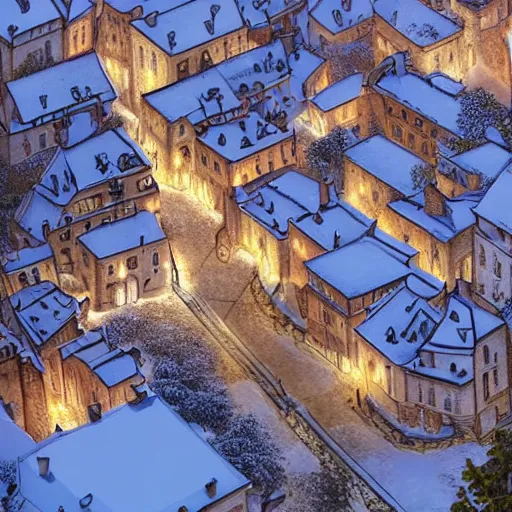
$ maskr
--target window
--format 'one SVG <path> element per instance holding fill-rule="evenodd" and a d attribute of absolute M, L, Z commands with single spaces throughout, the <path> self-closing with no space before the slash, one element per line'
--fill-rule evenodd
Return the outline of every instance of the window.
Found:
<path fill-rule="evenodd" d="M 478 293 L 482 295 L 486 294 L 485 293 L 485 285 L 483 283 L 479 283 L 478 286 Z"/>
<path fill-rule="evenodd" d="M 142 46 L 139 46 L 139 64 L 142 69 L 144 66 L 144 50 Z"/>
<path fill-rule="evenodd" d="M 429 142 L 425 141 L 423 142 L 422 143 L 421 150 L 424 155 L 427 156 L 429 155 L 428 147 L 428 143 Z"/>
<path fill-rule="evenodd" d="M 390 366 L 386 366 L 386 373 L 387 387 L 387 391 L 388 395 L 392 396 L 393 394 L 393 389 L 392 374 L 392 370 Z"/>
<path fill-rule="evenodd" d="M 59 235 L 59 239 L 64 242 L 70 240 L 70 236 L 71 234 L 70 229 L 67 229 Z"/>
<path fill-rule="evenodd" d="M 449 394 L 447 394 L 444 401 L 444 409 L 445 411 L 450 412 L 452 411 L 452 404 L 451 395 Z"/>
<path fill-rule="evenodd" d="M 206 154 L 202 153 L 201 156 L 201 161 L 203 165 L 203 166 L 207 167 L 208 165 L 208 159 Z"/>
<path fill-rule="evenodd" d="M 418 389 L 418 401 L 421 403 L 423 403 L 423 390 L 421 384 L 419 384 Z"/>
<path fill-rule="evenodd" d="M 219 175 L 221 171 L 219 163 L 216 161 L 214 161 L 214 168 L 215 172 L 219 173 Z"/>
<path fill-rule="evenodd" d="M 401 112 L 401 116 L 404 121 L 407 121 L 408 117 L 408 114 L 406 110 L 402 109 Z"/>
<path fill-rule="evenodd" d="M 51 62 L 52 60 L 52 47 L 51 40 L 47 40 L 45 43 L 45 58 L 47 62 Z"/>
<path fill-rule="evenodd" d="M 92 399 L 92 402 L 95 403 L 97 402 L 97 395 L 95 391 L 92 391 L 91 395 Z"/>
<path fill-rule="evenodd" d="M 324 322 L 327 326 L 331 326 L 333 325 L 332 316 L 330 312 L 324 309 L 323 310 L 323 318 Z"/>
<path fill-rule="evenodd" d="M 159 264 L 159 254 L 158 252 L 154 252 L 152 256 L 153 267 L 154 266 L 158 266 Z"/>
<path fill-rule="evenodd" d="M 499 369 L 495 368 L 493 370 L 493 380 L 495 389 L 498 388 L 499 384 L 499 377 L 498 370 Z"/>
<path fill-rule="evenodd" d="M 272 151 L 270 151 L 268 155 L 268 164 L 269 172 L 273 172 L 274 170 L 274 156 Z"/>
<path fill-rule="evenodd" d="M 493 358 L 495 364 L 497 364 L 498 355 L 495 351 Z"/>
<path fill-rule="evenodd" d="M 493 270 L 494 274 L 497 278 L 501 278 L 502 276 L 502 265 L 500 261 L 498 259 L 495 253 L 493 256 Z"/>
<path fill-rule="evenodd" d="M 81 41 L 82 47 L 84 47 L 86 42 L 86 30 L 85 26 L 82 26 L 81 35 Z"/>
<path fill-rule="evenodd" d="M 207 69 L 213 65 L 213 61 L 208 50 L 204 50 L 206 51 L 203 51 L 201 57 L 200 70 L 203 71 Z"/>
<path fill-rule="evenodd" d="M 88 267 L 89 265 L 89 256 L 87 252 L 83 251 L 82 254 L 82 258 L 84 266 Z"/>
<path fill-rule="evenodd" d="M 188 59 L 185 60 L 180 62 L 177 66 L 177 78 L 180 79 L 184 78 L 189 76 L 189 63 Z"/>
<path fill-rule="evenodd" d="M 482 378 L 483 390 L 483 394 L 484 400 L 488 400 L 489 396 L 489 376 L 488 372 L 487 372 L 483 374 Z"/>
<path fill-rule="evenodd" d="M 457 368 L 456 363 L 452 362 L 450 365 L 450 371 L 451 373 L 455 373 L 457 370 Z"/>
<path fill-rule="evenodd" d="M 39 269 L 36 267 L 34 267 L 31 272 L 35 283 L 38 284 L 42 281 L 41 280 Z"/>
<path fill-rule="evenodd" d="M 436 130 L 435 128 L 431 130 L 431 137 L 433 138 L 437 138 L 438 134 L 437 128 Z"/>
<path fill-rule="evenodd" d="M 461 414 L 461 397 L 460 392 L 456 392 L 455 395 L 455 401 L 454 399 L 455 405 L 455 414 Z"/>
<path fill-rule="evenodd" d="M 179 127 L 179 136 L 183 136 L 185 133 L 185 126 L 184 124 L 180 124 Z"/>
<path fill-rule="evenodd" d="M 490 357 L 489 348 L 486 344 L 483 348 L 483 354 L 484 364 L 487 365 L 488 365 L 490 361 Z"/>
<path fill-rule="evenodd" d="M 133 256 L 129 258 L 128 258 L 126 262 L 128 270 L 134 270 L 138 268 L 138 260 L 137 256 Z"/>
<path fill-rule="evenodd" d="M 409 149 L 415 149 L 415 138 L 414 134 L 410 133 L 408 135 L 408 145 Z"/>
<path fill-rule="evenodd" d="M 479 261 L 480 267 L 485 269 L 486 265 L 486 255 L 484 247 L 480 243 L 479 250 Z"/>
<path fill-rule="evenodd" d="M 140 192 L 142 192 L 149 189 L 153 187 L 155 183 L 154 178 L 150 175 L 145 178 L 142 179 L 137 182 L 137 187 Z"/>
<path fill-rule="evenodd" d="M 39 135 L 39 149 L 42 150 L 46 149 L 47 145 L 47 137 L 46 132 L 44 132 Z"/>
<path fill-rule="evenodd" d="M 26 273 L 25 272 L 21 272 L 18 276 L 18 280 L 20 284 L 24 287 L 28 286 L 28 278 Z"/>
<path fill-rule="evenodd" d="M 108 267 L 107 274 L 108 272 L 108 276 L 113 276 L 115 272 L 115 269 L 113 264 L 110 264 Z"/>
<path fill-rule="evenodd" d="M 430 387 L 428 391 L 428 405 L 435 407 L 436 405 L 435 395 L 435 391 L 433 387 Z"/>
<path fill-rule="evenodd" d="M 415 119 L 415 126 L 421 129 L 423 126 L 423 120 L 417 117 Z"/>
<path fill-rule="evenodd" d="M 401 127 L 397 125 L 393 124 L 392 127 L 392 136 L 395 140 L 402 141 L 403 137 L 403 132 Z"/>
<path fill-rule="evenodd" d="M 155 53 L 156 52 L 152 52 L 152 56 L 151 65 L 153 73 L 157 73 L 157 57 Z"/>

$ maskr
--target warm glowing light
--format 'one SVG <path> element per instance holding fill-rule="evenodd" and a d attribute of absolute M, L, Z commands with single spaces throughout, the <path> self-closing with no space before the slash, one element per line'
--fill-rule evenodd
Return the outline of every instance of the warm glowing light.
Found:
<path fill-rule="evenodd" d="M 78 427 L 81 423 L 77 417 L 76 413 L 62 403 L 58 402 L 59 403 L 50 403 L 48 409 L 50 423 L 54 429 L 56 423 L 64 430 L 69 430 Z"/>
<path fill-rule="evenodd" d="M 118 276 L 121 279 L 125 279 L 127 276 L 127 270 L 125 265 L 123 264 L 125 263 L 121 263 L 119 267 Z"/>
<path fill-rule="evenodd" d="M 182 166 L 183 162 L 182 156 L 178 153 L 177 152 L 174 156 L 173 162 L 175 167 L 179 169 Z"/>

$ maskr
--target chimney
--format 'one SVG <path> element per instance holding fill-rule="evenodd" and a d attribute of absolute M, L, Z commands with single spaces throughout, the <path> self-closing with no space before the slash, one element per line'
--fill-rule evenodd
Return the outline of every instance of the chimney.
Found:
<path fill-rule="evenodd" d="M 469 187 L 470 190 L 475 191 L 480 189 L 482 184 L 482 180 L 480 175 L 476 174 L 467 174 L 467 179 Z"/>
<path fill-rule="evenodd" d="M 144 235 L 141 235 L 140 238 L 140 245 L 141 247 L 144 246 Z"/>
<path fill-rule="evenodd" d="M 424 190 L 424 197 L 425 203 L 424 210 L 428 215 L 435 216 L 441 216 L 445 215 L 446 211 L 445 199 L 442 193 L 433 185 L 429 184 Z"/>
<path fill-rule="evenodd" d="M 206 491 L 209 498 L 214 498 L 217 493 L 217 481 L 214 477 L 212 480 L 205 485 Z"/>
<path fill-rule="evenodd" d="M 321 178 L 320 187 L 320 208 L 325 209 L 328 205 L 330 201 L 330 189 L 333 184 L 333 178 L 331 177 Z"/>
<path fill-rule="evenodd" d="M 37 459 L 39 470 L 39 475 L 44 478 L 48 477 L 50 473 L 50 458 L 48 457 L 37 457 Z"/>
<path fill-rule="evenodd" d="M 99 403 L 95 403 L 88 406 L 88 413 L 89 419 L 91 423 L 94 423 L 100 420 L 101 420 L 102 416 L 101 404 Z"/>

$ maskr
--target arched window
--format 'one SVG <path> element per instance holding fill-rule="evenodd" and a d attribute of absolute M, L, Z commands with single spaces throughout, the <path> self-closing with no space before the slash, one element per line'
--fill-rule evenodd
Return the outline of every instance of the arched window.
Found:
<path fill-rule="evenodd" d="M 158 266 L 159 264 L 159 254 L 158 252 L 154 252 L 152 258 L 153 262 L 153 266 Z"/>
<path fill-rule="evenodd" d="M 444 400 L 444 409 L 448 412 L 452 412 L 452 403 L 451 394 L 447 394 Z"/>
<path fill-rule="evenodd" d="M 152 52 L 152 71 L 155 73 L 157 73 L 157 57 L 155 52 Z"/>
<path fill-rule="evenodd" d="M 490 355 L 488 346 L 486 344 L 483 348 L 483 353 L 484 363 L 485 365 L 489 364 L 490 359 Z"/>
<path fill-rule="evenodd" d="M 486 255 L 484 247 L 480 243 L 479 248 L 479 261 L 480 267 L 484 268 L 485 270 L 486 264 Z"/>
<path fill-rule="evenodd" d="M 139 46 L 139 64 L 142 69 L 144 66 L 144 50 L 142 46 Z"/>
<path fill-rule="evenodd" d="M 32 273 L 35 283 L 38 284 L 41 282 L 40 273 L 38 268 L 36 267 L 35 266 L 32 270 Z"/>
<path fill-rule="evenodd" d="M 455 373 L 457 371 L 457 367 L 455 363 L 452 362 L 450 365 L 450 372 Z"/>

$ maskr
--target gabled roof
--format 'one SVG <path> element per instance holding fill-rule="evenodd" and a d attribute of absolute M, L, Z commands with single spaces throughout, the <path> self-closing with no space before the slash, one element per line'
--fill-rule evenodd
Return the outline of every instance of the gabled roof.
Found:
<path fill-rule="evenodd" d="M 35 441 L 18 426 L 8 415 L 4 407 L 4 403 L 0 399 L 0 439 L 2 439 L 2 443 L 0 443 L 0 461 L 12 461 L 23 455 L 33 449 L 36 445 Z"/>
<path fill-rule="evenodd" d="M 461 28 L 451 20 L 425 5 L 420 0 L 390 0 L 386 1 L 377 1 L 372 4 L 376 13 L 405 37 L 420 47 L 427 47 L 454 35 L 461 31 Z"/>
<path fill-rule="evenodd" d="M 40 510 L 55 511 L 61 506 L 68 512 L 79 512 L 81 499 L 92 493 L 94 512 L 122 511 L 126 512 L 157 511 L 176 512 L 182 506 L 191 512 L 206 509 L 237 491 L 250 486 L 249 481 L 224 459 L 205 441 L 170 407 L 154 395 L 137 405 L 127 405 L 114 409 L 103 415 L 102 419 L 73 430 L 54 435 L 20 460 L 19 465 L 20 488 L 22 495 Z M 39 476 L 37 457 L 49 457 L 52 481 Z M 217 493 L 212 499 L 208 495 L 204 486 L 214 478 L 217 482 Z"/>
<path fill-rule="evenodd" d="M 270 19 L 278 17 L 282 14 L 296 8 L 303 0 L 293 0 L 289 1 L 285 0 L 280 0 L 274 1 L 270 0 L 266 0 L 255 2 L 251 0 L 239 0 L 240 11 L 250 27 L 257 28 L 268 25 L 268 19 L 266 13 Z"/>
<path fill-rule="evenodd" d="M 411 152 L 381 135 L 375 135 L 349 148 L 345 153 L 345 157 L 353 162 L 384 183 L 406 196 L 413 194 L 415 192 L 411 178 L 411 168 L 417 165 L 423 165 L 424 161 L 420 158 Z"/>
<path fill-rule="evenodd" d="M 165 12 L 181 5 L 187 0 L 180 0 L 104 0 L 107 4 L 116 10 L 122 13 L 126 13 L 130 12 L 140 6 L 143 10 L 142 16 L 146 16 L 154 12 Z"/>
<path fill-rule="evenodd" d="M 278 239 L 285 239 L 288 235 L 288 221 L 296 219 L 318 209 L 319 203 L 319 187 L 318 182 L 295 171 L 288 171 L 280 177 L 246 195 L 241 186 L 237 192 L 237 201 L 241 210 L 259 223 Z"/>
<path fill-rule="evenodd" d="M 24 288 L 11 296 L 9 300 L 15 314 L 25 333 L 37 347 L 44 344 L 74 317 L 78 317 L 80 313 L 78 302 L 72 297 L 63 292 L 54 284 L 48 281 L 47 281 Z"/>
<path fill-rule="evenodd" d="M 6 84 L 20 115 L 22 123 L 34 122 L 48 115 L 48 121 L 53 119 L 52 114 L 61 114 L 76 107 L 94 103 L 98 97 L 103 102 L 113 101 L 117 96 L 115 91 L 98 57 L 94 52 L 66 61 Z"/>
<path fill-rule="evenodd" d="M 141 211 L 133 215 L 122 218 L 113 222 L 100 225 L 78 237 L 78 241 L 86 247 L 93 254 L 99 259 L 101 259 L 131 250 L 137 247 L 151 244 L 155 242 L 162 241 L 167 238 L 161 228 L 155 215 L 147 211 Z"/>
<path fill-rule="evenodd" d="M 68 23 L 70 23 L 81 16 L 82 16 L 92 9 L 93 9 L 94 5 L 91 0 L 71 0 L 67 14 Z M 64 0 L 59 0 L 62 2 Z"/>
<path fill-rule="evenodd" d="M 348 12 L 343 9 L 339 1 L 333 0 L 321 0 L 310 12 L 310 16 L 333 34 L 338 34 L 372 17 L 374 13 L 371 0 L 358 0 L 352 3 L 351 8 Z"/>
<path fill-rule="evenodd" d="M 140 147 L 135 144 L 121 127 L 90 138 L 72 148 L 66 149 L 59 148 L 53 158 L 49 163 L 36 188 L 37 192 L 55 204 L 62 206 L 68 205 L 76 194 L 81 191 L 117 177 L 137 171 L 144 167 L 150 167 L 151 164 Z"/>
<path fill-rule="evenodd" d="M 329 111 L 339 106 L 358 98 L 360 95 L 363 78 L 363 73 L 355 73 L 333 84 L 321 91 L 311 100 L 318 108 L 324 112 Z"/>
<path fill-rule="evenodd" d="M 2 264 L 4 272 L 8 274 L 19 270 L 30 265 L 34 265 L 38 263 L 53 257 L 53 253 L 49 244 L 44 244 L 36 247 L 28 247 L 15 252 L 4 254 L 4 260 Z"/>
<path fill-rule="evenodd" d="M 512 209 L 510 206 L 510 199 L 509 192 L 512 188 L 512 169 L 507 169 L 501 173 L 493 184 L 489 188 L 480 202 L 473 211 L 479 216 L 510 234 L 512 234 Z"/>
<path fill-rule="evenodd" d="M 402 284 L 395 290 L 388 294 L 370 308 L 366 320 L 356 328 L 356 332 L 394 364 L 401 365 L 408 363 L 416 357 L 419 350 L 427 340 L 441 318 L 441 313 L 430 306 L 427 301 L 419 297 Z"/>
<path fill-rule="evenodd" d="M 0 36 L 11 43 L 12 39 L 8 28 L 12 25 L 18 29 L 13 33 L 15 37 L 29 30 L 56 20 L 60 18 L 60 13 L 56 7 L 52 0 L 26 0 L 26 2 L 21 2 L 22 5 L 27 5 L 28 9 L 22 9 L 18 0 L 2 0 L 0 3 L 0 17 L 3 21 L 0 26 Z"/>
<path fill-rule="evenodd" d="M 267 122 L 256 112 L 250 112 L 248 116 L 242 119 L 222 125 L 210 127 L 205 134 L 198 138 L 200 141 L 228 161 L 233 162 L 239 161 L 251 156 L 267 148 L 294 136 L 290 130 L 282 131 L 272 124 Z"/>
<path fill-rule="evenodd" d="M 361 239 L 336 250 L 328 252 L 310 260 L 305 263 L 307 269 L 338 291 L 348 299 L 356 298 L 405 278 L 413 272 L 402 260 L 401 256 L 396 253 L 392 248 L 373 238 L 366 236 Z"/>
<path fill-rule="evenodd" d="M 176 55 L 214 40 L 244 27 L 244 23 L 237 6 L 235 0 L 216 0 L 214 4 L 209 0 L 192 0 L 184 4 L 157 15 L 155 25 L 151 26 L 145 19 L 132 21 L 132 25 L 165 52 L 169 55 Z"/>
<path fill-rule="evenodd" d="M 446 213 L 442 216 L 429 215 L 425 210 L 425 191 L 421 191 L 411 197 L 389 203 L 388 208 L 421 228 L 443 243 L 448 242 L 473 225 L 476 220 L 472 210 L 478 203 L 482 196 L 480 193 L 467 193 L 453 198 L 443 197 Z"/>

